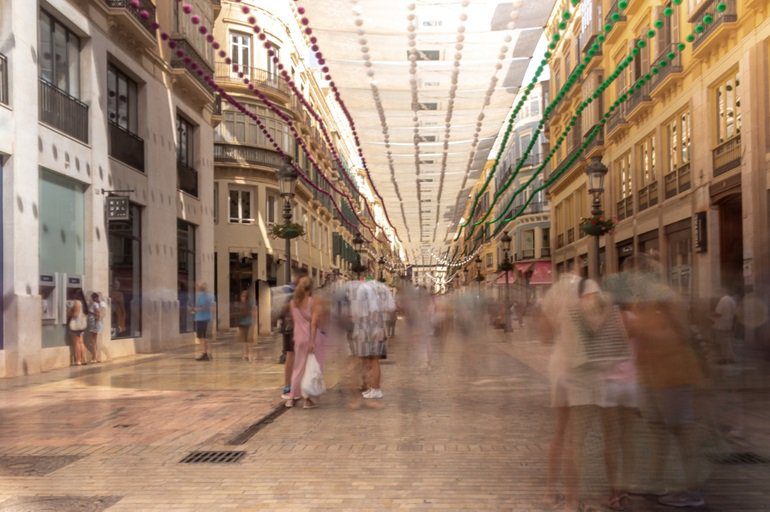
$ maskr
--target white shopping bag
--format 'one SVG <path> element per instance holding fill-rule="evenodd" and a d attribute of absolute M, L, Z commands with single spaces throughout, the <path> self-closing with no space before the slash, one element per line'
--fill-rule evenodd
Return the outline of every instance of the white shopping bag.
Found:
<path fill-rule="evenodd" d="M 301 384 L 301 388 L 303 396 L 308 397 L 317 397 L 323 394 L 326 390 L 322 372 L 319 364 L 314 354 L 312 353 L 308 355 L 306 362 L 304 374 Z"/>

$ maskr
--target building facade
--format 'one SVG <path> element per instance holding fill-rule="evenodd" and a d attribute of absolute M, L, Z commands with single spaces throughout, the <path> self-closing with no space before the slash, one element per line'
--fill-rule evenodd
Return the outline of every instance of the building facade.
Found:
<path fill-rule="evenodd" d="M 608 169 L 603 197 L 604 210 L 618 221 L 614 232 L 602 238 L 599 259 L 603 273 L 617 271 L 627 257 L 643 253 L 659 259 L 668 281 L 697 307 L 706 311 L 725 288 L 734 288 L 744 295 L 761 294 L 766 304 L 768 277 L 768 156 L 770 152 L 767 80 L 770 42 L 769 1 L 709 0 L 682 2 L 630 2 L 627 9 L 618 11 L 618 2 L 596 0 L 583 2 L 554 51 L 551 94 L 555 97 L 571 71 L 602 34 L 601 54 L 592 59 L 549 122 L 551 137 L 562 132 L 579 102 L 586 98 L 629 56 L 633 60 L 584 112 L 557 157 L 562 165 L 606 112 L 608 119 L 600 136 L 551 189 L 553 208 L 554 258 L 560 271 L 584 265 L 589 255 L 587 238 L 580 233 L 579 218 L 588 215 L 590 199 L 586 190 L 585 165 L 589 156 L 600 156 Z M 642 76 L 647 82 L 635 92 L 627 89 Z M 609 106 L 626 92 L 626 101 L 610 112 Z M 551 19 L 550 37 L 559 20 Z"/>
<path fill-rule="evenodd" d="M 177 12 L 177 2 L 140 2 L 148 17 L 144 18 L 125 1 L 1 0 L 0 5 L 0 167 L 2 171 L 3 322 L 0 349 L 0 376 L 25 375 L 71 364 L 65 324 L 67 304 L 97 291 L 108 302 L 109 310 L 101 336 L 102 358 L 164 349 L 193 342 L 190 307 L 196 281 L 213 282 L 213 96 L 186 63 L 161 44 L 153 20 L 204 69 L 213 70 L 213 57 L 196 28 Z M 198 0 L 191 2 L 196 13 L 211 26 L 219 11 L 218 1 Z M 109 220 L 107 208 L 115 196 L 128 197 L 128 203 L 119 202 L 122 220 Z"/>
<path fill-rule="evenodd" d="M 304 227 L 305 235 L 291 240 L 292 269 L 305 268 L 318 286 L 336 269 L 347 277 L 357 256 L 351 244 L 355 229 L 341 221 L 339 213 L 332 203 L 336 203 L 347 220 L 355 219 L 352 206 L 326 182 L 325 177 L 350 196 L 359 215 L 364 215 L 363 198 L 358 191 L 358 170 L 351 160 L 351 145 L 338 121 L 344 119 L 322 77 L 321 66 L 315 62 L 307 36 L 303 33 L 295 7 L 291 2 L 254 1 L 246 2 L 224 1 L 215 29 L 216 40 L 226 42 L 226 52 L 231 62 L 220 56 L 215 63 L 217 81 L 230 95 L 259 117 L 280 147 L 280 152 L 270 143 L 255 121 L 227 102 L 222 101 L 222 121 L 216 128 L 214 142 L 215 178 L 214 186 L 216 286 L 218 299 L 218 325 L 222 328 L 236 327 L 236 317 L 230 306 L 244 289 L 254 295 L 259 311 L 259 333 L 270 333 L 270 287 L 284 283 L 284 270 L 287 263 L 283 239 L 270 238 L 271 225 L 283 223 L 284 199 L 280 196 L 277 173 L 285 164 L 284 155 L 288 155 L 314 184 L 331 194 L 332 199 L 298 179 L 292 219 Z M 295 86 L 319 118 L 314 117 L 282 77 L 278 63 L 286 70 Z M 343 165 L 334 159 L 321 127 L 322 122 Z M 249 87 L 253 87 L 274 106 L 271 110 Z M 258 18 L 260 33 L 254 31 L 250 16 Z M 251 10 L 247 15 L 241 10 L 245 3 Z M 304 148 L 296 141 L 296 132 L 304 142 Z M 292 132 L 287 117 L 296 130 Z"/>

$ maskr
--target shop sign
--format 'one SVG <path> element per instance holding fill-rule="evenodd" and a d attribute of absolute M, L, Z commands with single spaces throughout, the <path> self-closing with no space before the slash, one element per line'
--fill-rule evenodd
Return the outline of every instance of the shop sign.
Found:
<path fill-rule="evenodd" d="M 107 220 L 110 221 L 126 221 L 130 220 L 130 207 L 129 198 L 125 196 L 109 196 L 106 198 Z"/>
<path fill-rule="evenodd" d="M 697 212 L 695 215 L 695 251 L 702 253 L 707 251 L 707 245 L 708 241 L 707 234 L 707 217 L 706 212 Z"/>

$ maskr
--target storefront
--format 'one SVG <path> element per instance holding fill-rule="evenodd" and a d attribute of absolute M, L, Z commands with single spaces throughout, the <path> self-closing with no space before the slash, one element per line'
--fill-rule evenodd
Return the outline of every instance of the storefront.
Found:
<path fill-rule="evenodd" d="M 638 246 L 639 254 L 645 255 L 657 259 L 660 255 L 659 233 L 657 229 L 638 235 Z"/>
<path fill-rule="evenodd" d="M 690 297 L 692 292 L 692 229 L 691 220 L 688 218 L 666 226 L 665 229 L 665 234 L 667 241 L 667 248 L 666 262 L 669 274 L 669 280 L 672 287 L 684 297 Z"/>
<path fill-rule="evenodd" d="M 109 221 L 109 295 L 111 306 L 111 339 L 128 338 L 137 338 L 142 336 L 142 233 L 141 225 L 142 209 L 139 205 L 131 204 L 129 208 L 129 219 L 124 221 Z"/>

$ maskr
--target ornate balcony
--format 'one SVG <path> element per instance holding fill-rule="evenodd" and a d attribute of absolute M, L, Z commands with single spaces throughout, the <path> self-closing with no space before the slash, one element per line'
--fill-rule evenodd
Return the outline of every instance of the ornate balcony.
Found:
<path fill-rule="evenodd" d="M 633 216 L 634 212 L 633 207 L 633 197 L 634 196 L 630 195 L 618 201 L 616 205 L 617 207 L 617 219 L 622 220 Z"/>
<path fill-rule="evenodd" d="M 709 45 L 708 41 L 724 40 L 723 38 L 715 36 L 715 34 L 722 33 L 728 29 L 732 29 L 737 21 L 737 4 L 736 0 L 706 0 L 691 14 L 690 21 L 694 26 L 700 23 L 706 28 L 701 34 L 695 34 L 695 40 L 693 43 L 693 51 L 697 53 Z M 723 2 L 726 6 L 726 10 L 720 13 L 716 9 L 717 5 Z M 707 24 L 703 22 L 703 18 L 707 15 L 711 15 L 713 19 L 711 23 Z"/>
<path fill-rule="evenodd" d="M 650 207 L 657 205 L 659 201 L 658 186 L 658 181 L 653 181 L 638 191 L 638 203 L 640 212 Z"/>
<path fill-rule="evenodd" d="M 108 10 L 112 24 L 122 33 L 132 40 L 140 42 L 143 46 L 154 47 L 157 43 L 157 29 L 151 24 L 156 21 L 156 7 L 151 0 L 140 0 L 140 6 L 138 11 L 131 6 L 130 0 L 104 0 Z M 145 10 L 150 16 L 145 20 L 139 13 Z"/>
<path fill-rule="evenodd" d="M 691 188 L 690 167 L 690 163 L 687 162 L 665 176 L 665 198 L 668 199 Z"/>
<path fill-rule="evenodd" d="M 670 82 L 672 78 L 676 77 L 683 71 L 681 53 L 679 53 L 676 47 L 676 43 L 672 43 L 665 48 L 663 48 L 658 57 L 652 65 L 657 66 L 659 70 L 658 74 L 653 74 L 650 83 L 650 94 L 654 95 L 656 91 L 662 90 L 663 85 Z M 669 61 L 667 54 L 673 51 L 676 57 Z M 664 58 L 667 62 L 667 65 L 661 68 L 660 63 Z"/>
<path fill-rule="evenodd" d="M 280 154 L 270 150 L 256 147 L 216 143 L 214 146 L 214 158 L 216 162 L 234 163 L 242 165 L 260 165 L 279 169 L 284 164 L 284 160 Z"/>
<path fill-rule="evenodd" d="M 186 77 L 186 86 L 196 91 L 201 103 L 205 104 L 212 101 L 213 95 L 203 77 L 204 74 L 213 75 L 214 73 L 211 67 L 199 54 L 188 40 L 184 37 L 172 38 L 177 48 L 171 51 L 170 66 L 175 69 L 179 70 L 181 75 Z M 193 63 L 197 66 L 197 71 L 194 71 L 190 68 Z M 175 52 L 182 51 L 184 55 L 181 57 Z"/>
<path fill-rule="evenodd" d="M 223 83 L 229 83 L 246 87 L 242 80 L 246 78 L 263 92 L 276 94 L 280 94 L 283 98 L 287 98 L 291 96 L 291 92 L 288 85 L 279 76 L 264 69 L 252 66 L 239 66 L 238 71 L 234 71 L 232 65 L 222 61 L 215 62 L 215 76 L 218 82 Z M 298 104 L 298 109 L 302 106 Z"/>
<path fill-rule="evenodd" d="M 608 137 L 615 131 L 619 128 L 627 123 L 623 110 L 623 108 L 616 108 L 612 113 L 606 124 L 606 132 L 605 132 Z"/>
<path fill-rule="evenodd" d="M 624 106 L 624 112 L 626 119 L 630 121 L 634 117 L 639 113 L 643 111 L 647 106 L 651 104 L 651 98 L 649 94 L 650 86 L 650 82 L 646 82 L 641 88 L 630 94 L 628 99 Z"/>
<path fill-rule="evenodd" d="M 144 172 L 145 168 L 144 157 L 144 142 L 142 138 L 134 134 L 112 122 L 109 122 L 109 152 L 110 156 L 140 171 Z"/>
<path fill-rule="evenodd" d="M 741 165 L 741 133 L 738 134 L 717 146 L 713 151 L 713 173 L 715 177 L 725 173 Z"/>
<path fill-rule="evenodd" d="M 89 106 L 46 81 L 39 79 L 39 120 L 84 143 L 88 144 L 88 118 Z"/>

